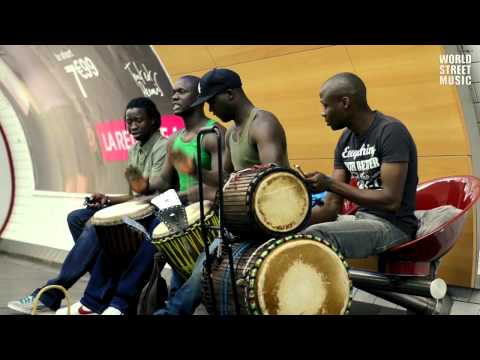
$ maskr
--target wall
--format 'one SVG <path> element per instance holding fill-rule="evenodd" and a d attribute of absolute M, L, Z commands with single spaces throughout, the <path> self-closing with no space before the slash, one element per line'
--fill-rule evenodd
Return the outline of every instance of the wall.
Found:
<path fill-rule="evenodd" d="M 11 150 L 15 176 L 15 194 L 14 205 L 10 220 L 1 235 L 0 249 L 5 250 L 12 246 L 12 241 L 41 246 L 37 249 L 42 252 L 36 254 L 26 246 L 21 247 L 26 253 L 50 260 L 54 260 L 59 255 L 53 249 L 69 250 L 73 242 L 66 223 L 66 214 L 72 210 L 80 207 L 83 201 L 82 194 L 73 194 L 38 192 L 34 192 L 34 184 L 32 163 L 24 134 L 19 121 L 11 105 L 5 96 L 0 91 L 0 121 L 8 140 Z"/>
<path fill-rule="evenodd" d="M 330 173 L 332 168 L 333 150 L 339 135 L 326 127 L 320 115 L 321 109 L 318 96 L 321 83 L 336 73 L 344 71 L 356 72 L 366 82 L 370 106 L 405 122 L 416 142 L 419 156 L 419 173 L 420 181 L 442 176 L 472 174 L 471 152 L 465 131 L 462 111 L 456 88 L 439 85 L 439 56 L 444 50 L 439 46 L 237 46 L 213 46 L 207 45 L 185 46 L 154 45 L 173 81 L 184 74 L 202 75 L 213 67 L 229 67 L 241 75 L 246 92 L 256 106 L 272 111 L 281 121 L 287 132 L 289 158 L 293 164 L 300 164 L 306 171 L 316 169 Z M 451 284 L 472 287 L 477 273 L 476 244 L 474 237 L 473 213 L 469 215 L 464 233 L 452 251 L 443 259 L 439 274 Z M 351 262 L 359 267 L 374 268 L 374 259 Z"/>

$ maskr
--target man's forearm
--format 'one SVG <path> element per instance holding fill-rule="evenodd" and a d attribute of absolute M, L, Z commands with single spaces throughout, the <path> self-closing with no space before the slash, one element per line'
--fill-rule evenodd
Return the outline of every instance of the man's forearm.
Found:
<path fill-rule="evenodd" d="M 334 209 L 333 208 L 326 205 L 322 205 L 324 206 L 315 206 L 312 210 L 311 216 L 308 225 L 327 222 L 334 221 L 336 220 L 338 216 L 338 212 Z"/>
<path fill-rule="evenodd" d="M 375 190 L 363 189 L 359 189 L 346 183 L 340 182 L 332 179 L 328 185 L 328 190 L 363 207 L 374 208 L 389 211 L 395 211 L 398 207 L 393 196 L 389 196 L 383 189 Z"/>
<path fill-rule="evenodd" d="M 130 200 L 134 198 L 133 197 L 132 195 L 121 195 L 117 196 L 107 196 L 108 200 L 111 205 L 114 205 L 122 203 Z"/>

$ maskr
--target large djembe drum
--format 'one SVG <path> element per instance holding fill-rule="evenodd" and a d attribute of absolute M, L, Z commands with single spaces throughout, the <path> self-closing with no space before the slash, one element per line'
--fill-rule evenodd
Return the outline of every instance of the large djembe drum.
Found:
<path fill-rule="evenodd" d="M 192 272 L 196 261 L 201 252 L 204 250 L 205 244 L 203 240 L 201 232 L 200 211 L 200 201 L 185 207 L 188 228 L 183 231 L 171 232 L 165 223 L 161 223 L 154 228 L 152 239 L 152 243 L 166 255 L 167 261 L 184 279 L 188 279 Z M 218 215 L 211 201 L 204 201 L 205 219 L 206 226 L 219 226 L 219 220 Z M 219 233 L 218 230 L 207 228 L 207 240 L 210 244 Z"/>
<path fill-rule="evenodd" d="M 311 235 L 296 235 L 278 239 L 272 239 L 260 245 L 247 241 L 233 245 L 234 266 L 240 305 L 240 314 L 266 315 L 339 315 L 348 313 L 351 302 L 352 287 L 348 271 L 348 265 L 341 255 L 329 243 Z M 219 261 L 214 261 L 212 265 L 212 275 L 216 305 L 219 315 L 236 314 L 232 292 L 229 263 L 227 257 L 223 256 Z M 202 281 L 203 301 L 210 314 L 214 311 L 206 270 Z"/>
<path fill-rule="evenodd" d="M 306 224 L 310 216 L 311 208 L 311 195 L 304 180 L 296 171 L 276 166 L 271 165 L 267 166 L 259 166 L 243 170 L 232 174 L 224 187 L 224 224 L 227 229 L 243 241 L 244 238 L 249 239 L 265 240 L 272 237 L 282 237 L 293 234 L 301 230 Z"/>
<path fill-rule="evenodd" d="M 144 236 L 141 232 L 133 230 L 130 226 L 124 223 L 124 216 L 139 223 L 145 228 L 154 215 L 154 207 L 150 204 L 137 201 L 129 201 L 127 202 L 105 208 L 95 213 L 90 221 L 95 227 L 99 243 L 112 264 L 122 266 L 129 263 L 135 254 L 144 238 Z"/>

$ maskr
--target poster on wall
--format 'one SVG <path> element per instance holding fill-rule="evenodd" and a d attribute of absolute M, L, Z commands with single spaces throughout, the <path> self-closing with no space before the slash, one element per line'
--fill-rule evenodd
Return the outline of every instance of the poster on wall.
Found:
<path fill-rule="evenodd" d="M 1 45 L 0 50 L 0 91 L 8 98 L 19 118 L 27 140 L 33 163 L 36 190 L 62 192 L 86 193 L 93 192 L 124 193 L 129 190 L 122 174 L 126 165 L 128 150 L 135 142 L 125 129 L 124 112 L 129 99 L 144 96 L 154 101 L 162 115 L 162 133 L 167 136 L 184 126 L 181 118 L 172 115 L 171 102 L 172 87 L 168 76 L 153 49 L 146 45 Z"/>

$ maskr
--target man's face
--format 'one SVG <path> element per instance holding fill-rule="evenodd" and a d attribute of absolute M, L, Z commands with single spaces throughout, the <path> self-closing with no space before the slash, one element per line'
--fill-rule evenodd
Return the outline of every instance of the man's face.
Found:
<path fill-rule="evenodd" d="M 231 105 L 231 94 L 228 90 L 218 94 L 206 102 L 208 103 L 210 112 L 211 112 L 221 120 L 224 122 L 228 122 L 234 120 L 234 112 Z"/>
<path fill-rule="evenodd" d="M 320 96 L 320 101 L 323 107 L 321 115 L 325 119 L 327 126 L 331 127 L 332 130 L 339 130 L 345 128 L 348 124 L 348 118 L 345 106 L 345 104 L 341 98 L 333 96 L 327 91 L 321 89 Z"/>
<path fill-rule="evenodd" d="M 197 96 L 197 90 L 192 81 L 185 79 L 178 79 L 173 88 L 172 101 L 172 107 L 174 114 L 179 115 L 188 111 L 191 110 L 190 105 L 196 100 Z"/>
<path fill-rule="evenodd" d="M 154 120 L 148 117 L 148 116 L 144 108 L 131 108 L 126 111 L 126 116 L 127 127 L 130 134 L 138 141 L 142 142 L 148 140 L 154 131 Z"/>

